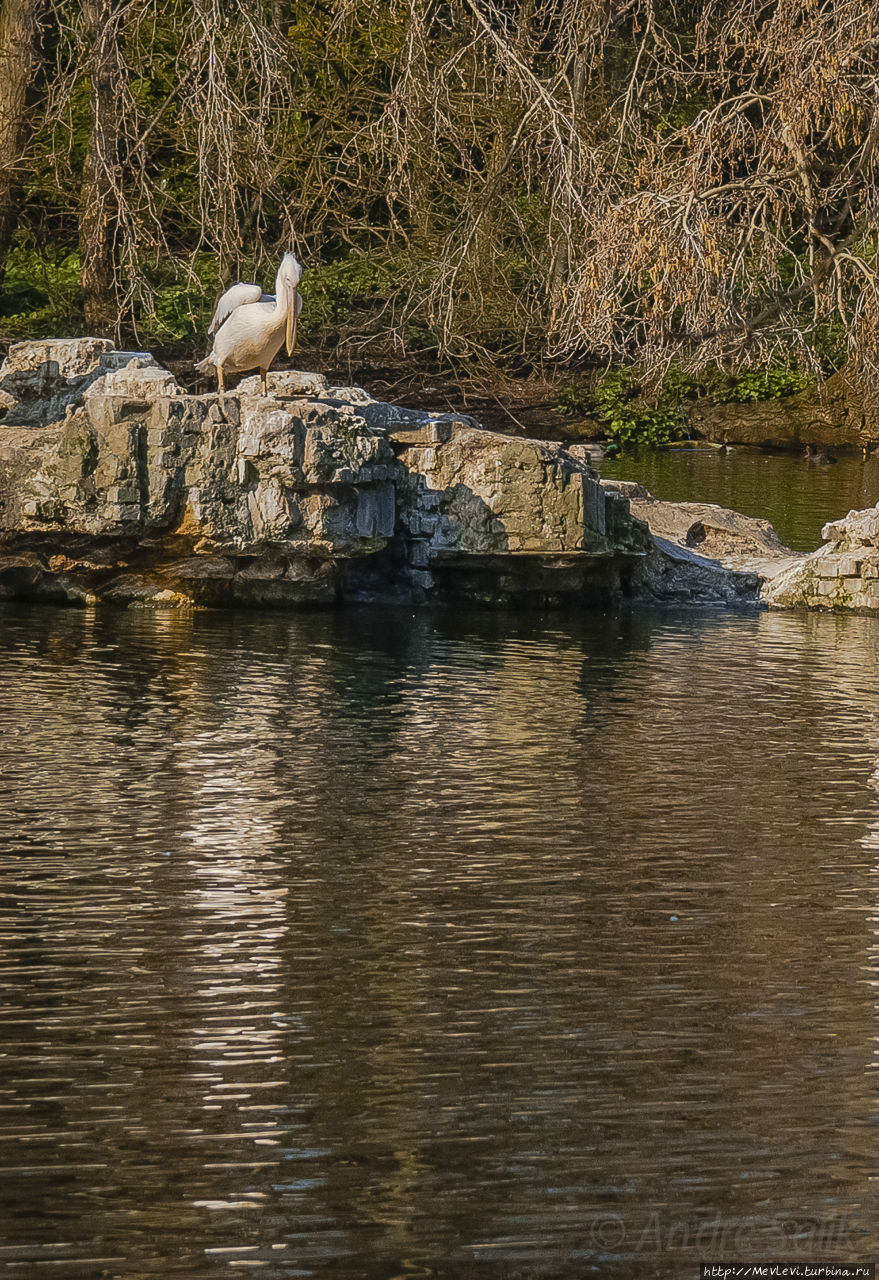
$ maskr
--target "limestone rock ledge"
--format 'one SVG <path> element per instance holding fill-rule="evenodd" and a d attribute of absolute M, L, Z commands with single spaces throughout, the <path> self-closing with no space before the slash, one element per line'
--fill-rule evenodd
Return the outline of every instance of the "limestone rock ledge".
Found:
<path fill-rule="evenodd" d="M 824 545 L 775 577 L 764 589 L 765 602 L 772 608 L 791 608 L 802 607 L 870 614 L 879 612 L 879 505 L 865 510 L 850 512 L 845 518 L 825 525 L 822 531 Z"/>
<path fill-rule="evenodd" d="M 879 506 L 849 513 L 845 518 L 823 526 L 824 545 L 812 553 L 797 552 L 783 545 L 771 524 L 712 504 L 660 501 L 635 482 L 603 480 L 602 485 L 615 488 L 628 498 L 632 514 L 647 523 L 655 545 L 635 573 L 635 587 L 659 600 L 698 603 L 756 604 L 776 609 L 804 608 L 866 614 L 879 614 Z"/>
<path fill-rule="evenodd" d="M 376 401 L 359 388 L 329 386 L 319 374 L 289 372 L 270 375 L 268 397 L 253 376 L 225 397 L 187 394 L 149 353 L 114 351 L 107 340 L 79 339 L 16 344 L 0 369 L 0 597 L 30 596 L 63 602 L 168 605 L 307 605 L 341 601 L 473 599 L 496 603 L 514 599 L 549 605 L 566 599 L 606 600 L 634 590 L 637 569 L 653 545 L 645 525 L 631 515 L 626 496 L 603 488 L 581 448 L 499 436 L 460 416 L 427 414 Z"/>
<path fill-rule="evenodd" d="M 602 485 L 627 497 L 632 515 L 645 522 L 653 536 L 653 547 L 635 574 L 635 585 L 641 595 L 658 601 L 691 604 L 762 605 L 768 582 L 785 570 L 800 563 L 804 556 L 783 545 L 771 523 L 708 503 L 661 501 L 635 481 L 601 480 Z"/>

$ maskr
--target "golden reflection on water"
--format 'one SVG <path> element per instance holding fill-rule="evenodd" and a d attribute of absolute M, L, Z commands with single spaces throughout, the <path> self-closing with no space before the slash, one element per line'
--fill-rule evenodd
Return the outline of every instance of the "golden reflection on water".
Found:
<path fill-rule="evenodd" d="M 0 616 L 0 759 L 7 802 L 0 811 L 1 1136 L 6 1170 L 0 1262 L 30 1274 L 235 1274 L 352 1276 L 517 1274 L 690 1275 L 699 1227 L 722 1218 L 744 1257 L 793 1256 L 820 1220 L 829 1253 L 876 1250 L 873 1204 L 877 809 L 877 625 L 869 620 L 762 614 L 515 618 L 395 613 L 299 616 L 69 613 L 12 608 Z"/>

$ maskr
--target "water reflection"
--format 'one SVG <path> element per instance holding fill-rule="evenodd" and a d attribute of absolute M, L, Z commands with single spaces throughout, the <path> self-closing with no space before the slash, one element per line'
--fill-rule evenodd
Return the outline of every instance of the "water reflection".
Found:
<path fill-rule="evenodd" d="M 788 546 L 809 552 L 820 545 L 822 525 L 845 516 L 849 511 L 863 509 L 879 503 L 879 457 L 862 458 L 856 454 L 839 454 L 834 464 L 819 466 L 807 464 L 802 455 L 764 453 L 757 450 L 737 449 L 725 454 L 709 448 L 654 450 L 602 461 L 602 473 L 609 477 L 639 481 L 662 500 L 712 502 L 753 517 L 768 519 Z"/>
<path fill-rule="evenodd" d="M 222 1276 L 248 1268 L 266 1276 L 691 1275 L 698 1257 L 871 1256 L 877 1245 L 873 1210 L 876 914 L 877 625 L 869 620 L 779 615 L 526 617 L 379 612 L 305 616 L 68 613 L 17 608 L 0 613 L 2 810 L 0 1130 L 4 1155 L 2 1264 L 13 1274 Z"/>

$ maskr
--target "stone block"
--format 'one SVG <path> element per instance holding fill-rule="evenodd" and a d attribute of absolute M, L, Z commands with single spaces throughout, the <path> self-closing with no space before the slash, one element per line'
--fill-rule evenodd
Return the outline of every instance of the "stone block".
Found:
<path fill-rule="evenodd" d="M 437 448 L 429 446 L 412 446 L 404 449 L 402 453 L 404 464 L 421 473 L 430 472 L 435 468 L 437 459 Z"/>
<path fill-rule="evenodd" d="M 260 484 L 256 489 L 247 494 L 247 508 L 252 524 L 254 538 L 260 541 L 267 539 L 283 538 L 290 534 L 301 522 L 301 517 L 292 494 L 273 484 Z"/>
<path fill-rule="evenodd" d="M 157 365 L 144 367 L 135 359 L 124 367 L 109 371 L 93 385 L 103 395 L 118 397 L 125 401 L 142 402 L 147 410 L 159 398 L 180 396 L 181 388 L 171 373 Z"/>
<path fill-rule="evenodd" d="M 358 489 L 355 521 L 358 534 L 362 537 L 380 537 L 389 538 L 393 535 L 396 518 L 396 506 L 394 489 L 390 482 Z"/>
<path fill-rule="evenodd" d="M 127 503 L 115 503 L 109 502 L 104 505 L 102 511 L 103 517 L 112 523 L 121 524 L 139 524 L 141 520 L 141 509 L 139 504 Z"/>
<path fill-rule="evenodd" d="M 849 546 L 872 545 L 879 545 L 879 506 L 859 511 L 850 511 L 844 519 L 826 524 L 822 530 L 822 539 L 834 545 L 845 544 Z"/>
<path fill-rule="evenodd" d="M 139 503 L 140 494 L 137 484 L 133 482 L 122 484 L 109 487 L 105 492 L 106 501 L 110 503 L 124 504 L 129 503 Z"/>
<path fill-rule="evenodd" d="M 337 386 L 335 387 L 328 387 L 320 393 L 326 399 L 332 401 L 338 401 L 342 403 L 363 406 L 373 404 L 373 397 L 362 388 L 355 386 Z"/>
<path fill-rule="evenodd" d="M 429 421 L 418 427 L 406 426 L 392 426 L 388 431 L 389 438 L 396 444 L 404 447 L 434 445 L 445 443 L 452 437 L 453 425 L 449 420 L 439 420 Z"/>
<path fill-rule="evenodd" d="M 151 368 L 162 369 L 163 374 L 169 373 L 161 367 L 151 353 L 146 351 L 123 350 L 115 349 L 102 355 L 100 361 L 100 367 L 108 371 L 112 371 L 133 366 L 140 368 Z"/>
<path fill-rule="evenodd" d="M 197 555 L 169 564 L 167 570 L 168 575 L 185 580 L 197 580 L 230 579 L 234 576 L 236 569 L 235 562 L 227 557 L 212 555 Z"/>
<path fill-rule="evenodd" d="M 268 559 L 260 557 L 254 557 L 244 563 L 237 573 L 237 579 L 244 581 L 269 581 L 285 577 L 288 566 L 287 561 L 279 559 Z"/>
<path fill-rule="evenodd" d="M 588 531 L 604 536 L 606 532 L 606 495 L 600 484 L 585 474 L 580 477 L 582 492 L 584 533 Z"/>
<path fill-rule="evenodd" d="M 815 567 L 822 578 L 837 578 L 859 575 L 860 571 L 859 562 L 850 556 L 838 554 L 818 554 L 815 558 Z"/>
<path fill-rule="evenodd" d="M 327 381 L 324 376 L 316 373 L 293 370 L 269 372 L 267 379 L 267 384 L 270 397 L 278 399 L 321 396 L 327 391 Z M 240 396 L 262 395 L 260 375 L 251 375 L 241 381 L 238 385 L 236 394 Z"/>
<path fill-rule="evenodd" d="M 102 357 L 112 351 L 113 345 L 110 340 L 95 338 L 75 338 L 18 342 L 11 345 L 7 356 L 0 368 L 0 379 L 17 372 L 28 372 L 48 368 L 53 378 L 72 378 L 87 375 L 99 368 Z"/>

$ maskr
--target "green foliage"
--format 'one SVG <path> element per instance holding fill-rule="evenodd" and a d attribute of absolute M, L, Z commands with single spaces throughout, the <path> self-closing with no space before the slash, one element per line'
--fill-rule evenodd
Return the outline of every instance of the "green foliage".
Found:
<path fill-rule="evenodd" d="M 0 337 L 6 341 L 81 333 L 82 319 L 78 253 L 41 254 L 32 249 L 16 248 L 9 255 L 3 292 L 0 302 Z M 166 348 L 202 346 L 215 301 L 221 290 L 217 261 L 212 255 L 198 255 L 194 262 L 172 261 L 143 267 L 146 287 L 136 308 L 135 320 L 137 341 Z M 306 271 L 301 288 L 304 303 L 302 330 L 311 334 L 343 323 L 360 309 L 376 310 L 396 280 L 390 265 L 358 253 L 341 260 Z M 410 323 L 405 333 L 415 348 L 431 347 L 436 338 L 427 325 Z M 273 285 L 265 270 L 244 269 L 242 277 L 258 280 L 270 291 Z"/>
<path fill-rule="evenodd" d="M 629 368 L 609 370 L 591 393 L 594 413 L 606 427 L 609 435 L 616 443 L 657 447 L 687 436 L 687 425 L 680 398 L 664 391 L 653 405 L 643 400 L 634 372 Z"/>
<path fill-rule="evenodd" d="M 549 212 L 546 201 L 540 192 L 518 191 L 511 200 L 511 207 L 517 221 L 523 232 L 529 237 L 538 242 L 542 241 L 545 236 Z"/>
<path fill-rule="evenodd" d="M 838 318 L 821 321 L 815 326 L 810 348 L 820 364 L 821 373 L 826 377 L 842 368 L 848 358 L 848 343 L 845 328 Z"/>
<path fill-rule="evenodd" d="M 565 414 L 591 413 L 605 428 L 609 437 L 618 444 L 642 445 L 658 447 L 687 436 L 687 426 L 680 395 L 664 390 L 654 404 L 641 396 L 636 374 L 631 368 L 613 368 L 603 375 L 591 391 L 571 384 L 561 390 L 558 401 L 559 411 Z"/>
<path fill-rule="evenodd" d="M 591 394 L 587 386 L 581 383 L 566 383 L 561 386 L 557 392 L 556 405 L 559 412 L 566 417 L 577 418 L 587 416 L 591 413 Z"/>
<path fill-rule="evenodd" d="M 319 266 L 305 272 L 300 289 L 303 297 L 303 309 L 301 326 L 304 332 L 311 333 L 345 321 L 352 312 L 365 305 L 375 305 L 394 284 L 394 273 L 388 264 L 360 254 L 352 254 L 343 260 Z"/>
<path fill-rule="evenodd" d="M 672 364 L 665 377 L 658 396 L 651 398 L 645 395 L 634 369 L 627 367 L 612 368 L 590 387 L 582 383 L 568 383 L 560 389 L 557 399 L 558 411 L 567 416 L 594 416 L 605 428 L 609 438 L 621 445 L 660 447 L 688 436 L 686 403 L 705 395 L 715 403 L 739 403 L 777 399 L 796 393 L 814 385 L 814 377 L 785 367 L 753 368 L 731 377 L 712 365 L 695 376 Z"/>
<path fill-rule="evenodd" d="M 210 319 L 211 311 L 203 290 L 181 283 L 164 286 L 157 291 L 150 309 L 139 328 L 145 340 L 164 345 L 179 343 L 205 332 Z"/>
<path fill-rule="evenodd" d="M 693 122 L 700 112 L 711 107 L 712 101 L 708 94 L 701 92 L 695 92 L 685 100 L 677 100 L 668 104 L 666 110 L 657 116 L 653 125 L 657 134 L 661 137 L 685 128 Z"/>
<path fill-rule="evenodd" d="M 75 253 L 60 252 L 44 254 L 20 246 L 12 249 L 7 259 L 3 292 L 0 298 L 0 336 L 7 341 L 20 339 L 74 335 L 82 329 L 81 294 L 79 283 L 79 256 Z"/>
<path fill-rule="evenodd" d="M 726 387 L 718 387 L 711 393 L 714 403 L 762 401 L 782 398 L 806 389 L 814 384 L 814 378 L 810 375 L 783 367 L 771 367 L 747 370 L 731 379 Z"/>
<path fill-rule="evenodd" d="M 153 292 L 138 322 L 138 339 L 146 344 L 152 342 L 165 348 L 204 340 L 215 300 L 220 291 L 216 259 L 200 254 L 191 266 L 185 267 L 181 264 L 165 264 L 146 273 Z"/>

